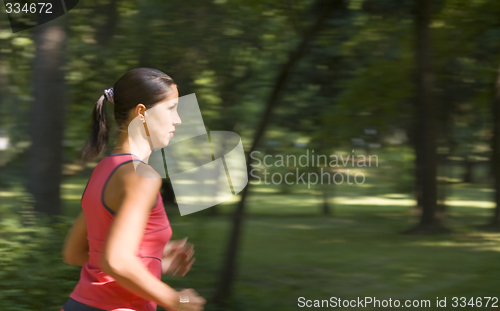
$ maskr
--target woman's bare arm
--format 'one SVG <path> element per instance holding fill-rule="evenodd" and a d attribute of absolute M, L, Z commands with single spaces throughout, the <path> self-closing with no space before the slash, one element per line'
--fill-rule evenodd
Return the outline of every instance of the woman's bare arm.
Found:
<path fill-rule="evenodd" d="M 151 210 L 154 204 L 162 182 L 161 178 L 149 178 L 140 176 L 136 173 L 132 164 L 123 166 L 120 178 L 123 182 L 123 198 L 109 232 L 101 261 L 103 271 L 114 278 L 120 285 L 128 290 L 169 310 L 177 310 L 179 302 L 179 295 L 177 291 L 161 281 L 148 270 L 136 255 L 138 251 Z"/>
<path fill-rule="evenodd" d="M 88 253 L 89 247 L 87 237 L 87 228 L 85 215 L 82 210 L 79 215 L 76 219 L 73 225 L 66 238 L 64 245 L 62 254 L 63 260 L 66 264 L 73 265 L 82 266 L 88 261 L 89 257 Z"/>

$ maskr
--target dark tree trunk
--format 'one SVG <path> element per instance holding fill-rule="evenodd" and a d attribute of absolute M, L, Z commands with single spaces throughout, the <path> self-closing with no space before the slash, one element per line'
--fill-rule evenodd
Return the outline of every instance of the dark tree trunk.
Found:
<path fill-rule="evenodd" d="M 443 231 L 440 223 L 436 216 L 437 206 L 437 188 L 436 173 L 437 163 L 436 140 L 437 134 L 435 104 L 433 100 L 433 89 L 434 85 L 431 62 L 431 33 L 429 25 L 431 21 L 431 6 L 432 0 L 416 0 L 416 8 L 415 23 L 416 37 L 415 56 L 417 75 L 417 94 L 416 109 L 417 115 L 416 144 L 416 191 L 418 204 L 421 204 L 422 210 L 420 224 L 415 228 L 408 231 L 412 232 L 431 233 Z"/>
<path fill-rule="evenodd" d="M 1 52 L 0 55 L 0 108 L 6 102 L 7 92 L 7 87 L 8 83 L 7 76 L 5 73 L 5 62 L 2 57 Z M 2 124 L 1 120 L 0 119 L 0 124 Z"/>
<path fill-rule="evenodd" d="M 61 214 L 60 188 L 62 165 L 62 154 L 63 126 L 66 98 L 66 91 L 63 67 L 66 63 L 67 15 L 63 16 L 34 28 L 34 38 L 36 50 L 33 68 L 34 103 L 31 110 L 30 125 L 31 144 L 28 163 L 28 177 L 27 188 L 33 197 L 35 211 L 45 213 L 50 216 Z"/>
<path fill-rule="evenodd" d="M 493 103 L 493 118 L 494 124 L 493 147 L 493 156 L 492 161 L 494 180 L 495 194 L 495 198 L 496 206 L 494 210 L 494 215 L 492 220 L 492 224 L 496 226 L 500 225 L 500 69 L 499 69 L 496 83 L 495 88 L 495 95 Z"/>
<path fill-rule="evenodd" d="M 170 178 L 163 180 L 161 190 L 162 199 L 167 210 L 174 210 L 178 207 L 177 206 L 175 199 L 175 193 L 174 193 Z"/>
<path fill-rule="evenodd" d="M 472 183 L 473 181 L 473 174 L 474 162 L 472 161 L 468 158 L 466 158 L 465 161 L 464 165 L 465 171 L 463 177 L 463 182 L 466 183 Z"/>
<path fill-rule="evenodd" d="M 451 174 L 451 166 L 448 160 L 448 153 L 441 155 L 439 163 L 441 168 L 441 172 L 440 176 L 442 177 L 438 185 L 437 200 L 438 202 L 436 210 L 436 217 L 441 224 L 445 220 L 447 207 L 446 206 L 446 199 L 448 195 L 448 178 Z"/>
<path fill-rule="evenodd" d="M 454 152 L 455 143 L 451 134 L 452 132 L 452 128 L 450 119 L 453 112 L 453 107 L 452 102 L 444 101 L 441 107 L 438 130 L 440 141 L 439 143 L 443 146 L 448 146 L 447 151 L 438 155 L 438 168 L 440 168 L 440 180 L 438 183 L 438 204 L 436 213 L 436 217 L 440 223 L 444 223 L 447 211 L 446 200 L 448 196 L 450 188 L 448 179 L 452 177 L 452 164 L 449 159 L 449 158 Z"/>
<path fill-rule="evenodd" d="M 5 124 L 3 119 L 2 107 L 7 104 L 8 100 L 7 99 L 9 95 L 7 92 L 8 78 L 5 72 L 6 72 L 4 67 L 6 63 L 3 59 L 0 52 L 0 138 L 3 134 L 7 134 L 6 129 L 1 125 Z M 6 178 L 4 177 L 6 164 L 4 161 L 0 161 L 0 188 L 7 186 Z"/>
<path fill-rule="evenodd" d="M 336 10 L 343 8 L 344 4 L 344 0 L 320 0 L 316 2 L 317 12 L 317 18 L 313 25 L 303 34 L 301 41 L 296 48 L 289 56 L 288 60 L 283 66 L 277 76 L 271 93 L 267 101 L 265 111 L 260 123 L 255 133 L 251 148 L 246 154 L 247 162 L 247 172 L 250 172 L 252 163 L 249 156 L 256 148 L 264 134 L 274 109 L 278 103 L 281 93 L 292 70 L 299 60 L 305 55 L 307 48 L 310 43 L 318 34 L 324 26 L 325 22 L 331 15 Z M 237 267 L 236 261 L 242 228 L 242 224 L 244 216 L 245 204 L 250 185 L 250 182 L 241 193 L 241 198 L 233 215 L 231 234 L 229 236 L 224 262 L 219 279 L 218 285 L 212 299 L 213 303 L 220 304 L 226 302 L 231 293 L 231 289 Z"/>
<path fill-rule="evenodd" d="M 417 147 L 418 126 L 416 121 L 413 124 L 409 123 L 407 130 L 409 134 L 409 144 L 413 149 L 415 153 L 416 158 L 415 159 L 415 163 L 423 158 L 419 154 L 419 150 Z M 417 173 L 417 169 L 416 168 L 414 174 L 415 178 L 415 182 L 413 191 L 417 204 L 414 206 L 415 214 L 420 214 L 422 210 L 422 192 L 421 185 L 422 183 L 420 179 L 421 175 Z M 419 165 L 414 166 L 417 168 Z M 416 102 L 415 107 L 416 109 Z"/>
<path fill-rule="evenodd" d="M 322 200 L 321 209 L 321 215 L 328 216 L 332 214 L 329 202 L 331 195 L 331 189 L 336 185 L 331 183 L 331 178 L 324 173 L 331 174 L 328 170 L 328 166 L 323 167 L 319 166 L 316 172 L 318 174 L 320 182 L 320 188 Z M 321 139 L 315 147 L 314 150 L 317 150 L 318 154 L 324 154 L 327 152 L 324 148 L 329 143 L 325 139 Z"/>
<path fill-rule="evenodd" d="M 423 163 L 424 158 L 422 152 L 418 143 L 416 143 L 415 150 L 415 157 L 416 155 L 415 162 L 415 195 L 417 204 L 416 205 L 416 209 L 421 213 L 422 213 L 424 204 L 423 201 L 423 184 L 421 168 L 425 166 L 425 163 Z M 420 135 L 417 131 L 414 135 Z"/>
<path fill-rule="evenodd" d="M 95 34 L 95 39 L 97 43 L 101 46 L 105 46 L 109 45 L 115 33 L 118 22 L 118 17 L 119 17 L 117 4 L 119 0 L 111 0 L 110 2 L 103 5 L 98 6 L 98 9 L 96 10 L 96 14 L 104 17 L 105 18 L 104 22 L 97 30 Z"/>
<path fill-rule="evenodd" d="M 331 213 L 328 200 L 329 200 L 329 194 L 328 190 L 327 185 L 322 185 L 322 200 L 323 198 L 322 207 L 322 214 L 326 216 L 330 215 Z"/>

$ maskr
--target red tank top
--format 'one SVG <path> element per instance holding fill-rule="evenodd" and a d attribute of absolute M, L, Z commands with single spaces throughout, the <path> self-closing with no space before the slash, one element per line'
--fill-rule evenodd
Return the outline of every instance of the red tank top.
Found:
<path fill-rule="evenodd" d="M 108 232 L 115 216 L 114 212 L 105 205 L 103 197 L 104 189 L 113 172 L 122 165 L 134 161 L 141 161 L 137 156 L 129 154 L 112 154 L 101 160 L 94 170 L 83 193 L 81 204 L 86 217 L 89 247 L 89 260 L 82 267 L 79 281 L 70 296 L 74 300 L 87 305 L 106 310 L 135 311 L 147 311 L 156 310 L 157 304 L 132 293 L 119 285 L 113 278 L 102 271 L 100 265 L 100 259 Z M 162 198 L 159 191 L 156 203 L 152 210 L 137 255 L 150 272 L 160 279 L 161 275 L 161 260 L 164 246 L 171 239 L 172 231 L 163 204 Z"/>

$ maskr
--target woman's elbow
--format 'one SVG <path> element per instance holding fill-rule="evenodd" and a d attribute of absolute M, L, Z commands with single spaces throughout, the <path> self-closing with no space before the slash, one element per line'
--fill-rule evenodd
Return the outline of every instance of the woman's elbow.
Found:
<path fill-rule="evenodd" d="M 111 276 L 123 275 L 128 267 L 127 261 L 125 256 L 102 256 L 101 261 L 101 270 L 105 273 Z"/>
<path fill-rule="evenodd" d="M 77 251 L 73 249 L 69 249 L 64 248 L 62 252 L 62 258 L 63 262 L 69 265 L 82 266 L 87 262 L 89 258 L 89 254 L 88 249 L 86 250 Z"/>
<path fill-rule="evenodd" d="M 102 257 L 101 264 L 101 270 L 108 275 L 112 276 L 114 275 L 114 271 L 115 269 L 107 259 L 103 258 Z"/>
<path fill-rule="evenodd" d="M 79 265 L 79 260 L 72 255 L 68 253 L 63 253 L 62 255 L 63 261 L 65 264 L 72 265 Z"/>
<path fill-rule="evenodd" d="M 71 258 L 67 255 L 63 253 L 62 256 L 62 258 L 64 263 L 69 265 L 73 265 L 73 262 Z"/>

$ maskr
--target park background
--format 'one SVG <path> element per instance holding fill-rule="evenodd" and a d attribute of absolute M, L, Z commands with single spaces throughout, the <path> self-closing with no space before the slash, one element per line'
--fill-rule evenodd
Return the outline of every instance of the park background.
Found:
<path fill-rule="evenodd" d="M 82 1 L 65 15 L 38 27 L 13 33 L 2 8 L 0 22 L 0 310 L 59 310 L 78 280 L 80 267 L 64 265 L 61 255 L 62 243 L 76 215 L 81 211 L 80 198 L 97 161 L 80 161 L 80 150 L 89 134 L 90 116 L 96 99 L 131 67 L 153 67 L 173 76 L 181 96 L 196 93 L 207 130 L 234 131 L 241 136 L 249 167 L 255 168 L 249 152 L 260 151 L 260 155 L 303 155 L 308 151 L 326 155 L 377 155 L 377 166 L 299 167 L 302 173 L 324 170 L 345 175 L 347 169 L 367 176 L 363 184 L 266 184 L 253 181 L 233 199 L 203 211 L 180 217 L 169 180 L 165 178 L 162 192 L 175 239 L 187 236 L 196 248 L 196 263 L 183 279 L 165 276 L 163 280 L 177 289 L 192 287 L 208 300 L 205 310 L 299 310 L 297 298 L 316 299 L 370 297 L 381 299 L 428 299 L 460 297 L 466 297 L 471 310 L 470 297 L 499 297 L 500 204 L 500 2 L 496 0 L 142 0 Z M 262 167 L 272 173 L 286 174 L 296 167 Z M 112 135 L 107 154 L 117 137 Z"/>

